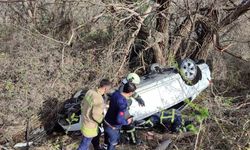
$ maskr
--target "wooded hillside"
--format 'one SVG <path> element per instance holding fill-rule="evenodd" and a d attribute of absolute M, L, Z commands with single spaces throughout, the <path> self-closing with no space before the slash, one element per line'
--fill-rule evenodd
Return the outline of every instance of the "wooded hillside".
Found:
<path fill-rule="evenodd" d="M 0 117 L 0 148 L 10 149 L 15 143 L 26 141 L 28 131 L 31 135 L 35 130 L 44 126 L 48 128 L 55 123 L 51 119 L 55 113 L 57 107 L 79 89 L 89 87 L 94 87 L 102 77 L 106 77 L 112 79 L 116 85 L 128 72 L 135 72 L 142 75 L 148 72 L 148 67 L 153 63 L 158 63 L 164 66 L 172 67 L 175 61 L 183 58 L 204 59 L 211 67 L 213 75 L 213 84 L 194 101 L 198 104 L 208 108 L 210 115 L 199 128 L 199 134 L 165 134 L 166 136 L 156 134 L 154 142 L 146 139 L 146 144 L 138 149 L 153 149 L 162 141 L 168 138 L 172 139 L 171 149 L 240 149 L 244 150 L 250 148 L 250 117 L 249 113 L 250 101 L 250 0 L 119 0 L 0 0 Z M 58 144 L 61 149 L 71 149 L 81 141 L 67 136 L 51 136 L 41 135 L 41 138 L 31 149 L 55 149 Z M 119 149 L 132 149 L 136 148 L 122 145 Z"/>

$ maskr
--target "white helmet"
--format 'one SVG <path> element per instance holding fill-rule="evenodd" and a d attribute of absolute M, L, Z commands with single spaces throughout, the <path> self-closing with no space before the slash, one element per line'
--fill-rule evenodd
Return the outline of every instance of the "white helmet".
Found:
<path fill-rule="evenodd" d="M 135 84 L 139 84 L 140 83 L 140 79 L 139 75 L 138 75 L 135 73 L 129 73 L 126 79 L 129 81 L 130 81 Z"/>

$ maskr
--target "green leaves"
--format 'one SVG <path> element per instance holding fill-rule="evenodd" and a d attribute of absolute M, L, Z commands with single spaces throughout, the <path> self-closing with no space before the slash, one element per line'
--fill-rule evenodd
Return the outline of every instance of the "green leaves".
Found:
<path fill-rule="evenodd" d="M 196 123 L 200 124 L 206 119 L 210 116 L 208 108 L 203 107 L 197 104 L 195 104 L 188 99 L 185 100 L 185 102 L 194 110 L 193 114 L 192 112 L 190 117 L 194 117 L 196 122 L 195 122 L 192 124 L 187 125 L 185 128 L 185 130 L 188 130 L 196 134 L 198 133 L 198 129 L 195 126 Z"/>
<path fill-rule="evenodd" d="M 76 117 L 75 113 L 71 113 L 73 114 L 68 118 L 66 120 L 71 126 L 72 122 L 76 122 L 80 119 L 77 117 Z"/>
<path fill-rule="evenodd" d="M 71 113 L 73 114 L 68 118 L 66 120 L 69 124 L 69 126 L 67 130 L 66 129 L 66 134 L 68 134 L 68 132 L 73 122 L 75 122 L 79 121 L 79 117 L 77 117 L 75 113 Z"/>
<path fill-rule="evenodd" d="M 187 130 L 192 132 L 196 134 L 198 133 L 198 128 L 197 128 L 192 124 L 190 124 L 186 126 L 186 128 Z"/>
<path fill-rule="evenodd" d="M 209 112 L 207 108 L 200 106 L 197 104 L 192 103 L 189 99 L 186 99 L 185 101 L 190 107 L 196 111 L 198 112 L 194 113 L 193 114 L 198 122 L 202 122 L 203 120 L 208 118 L 209 116 Z"/>

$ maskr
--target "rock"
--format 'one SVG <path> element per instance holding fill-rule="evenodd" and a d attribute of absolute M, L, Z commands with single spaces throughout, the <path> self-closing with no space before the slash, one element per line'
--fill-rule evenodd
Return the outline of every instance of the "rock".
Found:
<path fill-rule="evenodd" d="M 169 145 L 172 141 L 171 140 L 167 140 L 163 142 L 154 150 L 166 150 Z"/>
<path fill-rule="evenodd" d="M 33 142 L 30 142 L 26 143 L 18 143 L 14 145 L 14 148 L 23 148 L 28 146 L 29 144 L 29 146 L 33 144 Z"/>

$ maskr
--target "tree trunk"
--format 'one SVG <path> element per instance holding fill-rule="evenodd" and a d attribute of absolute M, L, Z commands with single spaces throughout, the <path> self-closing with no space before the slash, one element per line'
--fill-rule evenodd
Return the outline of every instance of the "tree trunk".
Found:
<path fill-rule="evenodd" d="M 177 38 L 176 36 L 171 44 L 170 48 L 170 52 L 169 54 L 171 58 L 173 56 L 178 58 L 181 56 L 176 56 L 177 53 L 182 43 L 184 38 L 188 36 L 189 32 L 191 31 L 192 25 L 191 20 L 187 17 L 182 23 L 178 29 L 175 34 L 176 34 Z"/>
<path fill-rule="evenodd" d="M 166 54 L 168 46 L 169 36 L 169 25 L 168 21 L 169 15 L 169 10 L 170 0 L 157 0 L 157 3 L 160 5 L 157 10 L 156 27 L 156 31 L 162 34 L 163 36 L 163 38 L 158 42 L 152 46 L 153 52 L 154 50 L 154 55 L 156 62 L 162 65 L 166 65 Z"/>
<path fill-rule="evenodd" d="M 220 28 L 222 28 L 230 24 L 237 19 L 243 14 L 247 12 L 249 10 L 250 6 L 250 0 L 244 0 L 241 4 L 237 6 L 235 10 L 224 18 L 220 23 Z"/>
<path fill-rule="evenodd" d="M 209 47 L 212 43 L 217 45 L 213 45 L 217 48 L 216 49 L 221 51 L 222 52 L 227 49 L 230 45 L 222 47 L 219 42 L 219 37 L 218 32 L 223 30 L 227 25 L 231 24 L 236 20 L 242 15 L 248 11 L 250 7 L 250 0 L 246 0 L 237 6 L 235 10 L 222 19 L 222 20 L 219 24 L 213 21 L 216 20 L 215 16 L 207 16 L 207 18 L 211 18 L 211 19 L 204 21 L 203 19 L 203 23 L 201 23 L 203 26 L 203 30 L 206 30 L 202 38 L 198 36 L 197 42 L 201 45 L 199 46 L 198 46 L 192 55 L 193 58 L 206 59 L 209 53 Z M 212 41 L 216 40 L 216 43 L 213 43 L 214 42 Z M 214 39 L 215 38 L 216 36 L 216 39 Z"/>

